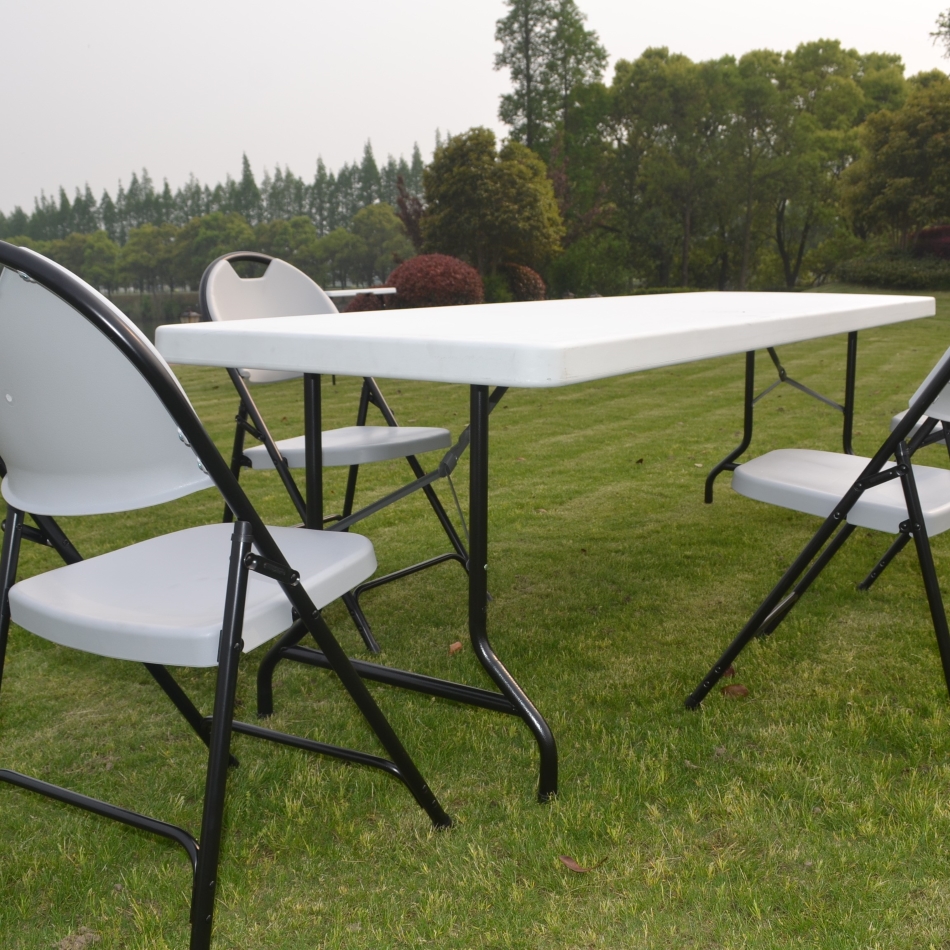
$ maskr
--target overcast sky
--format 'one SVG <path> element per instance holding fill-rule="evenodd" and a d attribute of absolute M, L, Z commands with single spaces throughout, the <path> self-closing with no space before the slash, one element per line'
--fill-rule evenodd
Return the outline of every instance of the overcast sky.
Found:
<path fill-rule="evenodd" d="M 359 156 L 368 137 L 380 162 L 390 153 L 409 157 L 415 141 L 429 160 L 436 128 L 456 132 L 481 124 L 503 131 L 496 118 L 499 95 L 509 87 L 506 73 L 493 71 L 494 23 L 505 11 L 503 0 L 352 0 L 267 0 L 135 0 L 31 0 L 4 7 L 2 33 L 4 134 L 0 142 L 0 210 L 10 212 L 16 203 L 31 211 L 34 195 L 90 184 L 96 195 L 145 166 L 159 186 L 166 177 L 174 190 L 193 172 L 204 184 L 240 174 L 241 153 L 246 151 L 257 176 L 279 164 L 310 180 L 319 154 L 331 170 Z M 665 46 L 699 60 L 761 48 L 785 50 L 812 39 L 835 38 L 859 50 L 900 53 L 909 73 L 950 66 L 928 36 L 943 5 L 927 0 L 803 0 L 782 4 L 751 0 L 673 0 L 635 3 L 630 0 L 577 0 L 609 52 L 612 62 L 636 57 L 648 46 Z"/>

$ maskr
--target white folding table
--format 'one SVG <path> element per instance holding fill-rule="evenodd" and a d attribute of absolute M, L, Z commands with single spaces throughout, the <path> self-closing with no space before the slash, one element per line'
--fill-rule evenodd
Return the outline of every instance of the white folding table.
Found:
<path fill-rule="evenodd" d="M 931 316 L 936 312 L 934 298 L 905 296 L 762 293 L 693 293 L 685 294 L 562 300 L 161 326 L 156 330 L 156 346 L 171 363 L 305 372 L 305 412 L 308 437 L 307 474 L 308 527 L 322 525 L 322 465 L 320 441 L 320 374 L 370 376 L 466 384 L 470 386 L 470 490 L 469 631 L 474 651 L 501 692 L 474 688 L 356 660 L 362 676 L 521 717 L 532 731 L 540 749 L 539 800 L 548 800 L 557 790 L 557 748 L 546 722 L 492 650 L 487 636 L 488 496 L 488 421 L 499 391 L 489 395 L 489 387 L 558 387 L 670 365 L 765 348 Z M 321 661 L 294 644 L 277 644 L 284 656 L 322 666 Z"/>

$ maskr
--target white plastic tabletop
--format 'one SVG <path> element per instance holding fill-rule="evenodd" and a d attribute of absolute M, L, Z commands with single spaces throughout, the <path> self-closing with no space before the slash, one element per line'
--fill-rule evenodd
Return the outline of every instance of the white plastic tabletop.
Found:
<path fill-rule="evenodd" d="M 935 314 L 934 298 L 886 295 L 710 292 L 510 303 L 159 326 L 155 345 L 170 363 L 280 370 L 534 388 L 560 386 L 910 320 Z"/>

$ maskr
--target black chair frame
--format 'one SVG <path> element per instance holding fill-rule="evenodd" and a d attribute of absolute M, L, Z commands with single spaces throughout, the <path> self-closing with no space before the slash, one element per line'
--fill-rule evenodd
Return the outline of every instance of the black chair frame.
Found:
<path fill-rule="evenodd" d="M 415 456 L 406 456 L 406 460 L 415 477 L 414 481 L 357 511 L 353 512 L 359 465 L 350 465 L 341 514 L 322 516 L 322 523 L 332 530 L 345 531 L 358 522 L 416 491 L 422 490 L 450 543 L 452 550 L 363 583 L 343 597 L 343 601 L 368 650 L 379 654 L 380 648 L 360 603 L 360 597 L 368 591 L 449 561 L 455 561 L 468 571 L 468 552 L 433 487 L 435 481 L 445 478 L 449 480 L 467 443 L 466 432 L 445 455 L 437 467 L 428 474 Z M 242 468 L 249 468 L 251 463 L 244 454 L 245 436 L 249 435 L 263 444 L 282 483 L 304 524 L 313 527 L 307 515 L 307 506 L 289 468 L 253 399 L 246 381 L 236 368 L 228 368 L 228 374 L 240 398 L 231 457 L 231 473 L 238 479 Z M 357 426 L 366 425 L 369 407 L 376 407 L 389 427 L 398 427 L 398 422 L 375 380 L 365 376 L 362 386 L 356 421 Z M 208 300 L 208 275 L 219 262 L 268 264 L 275 258 L 263 253 L 238 251 L 219 256 L 205 271 L 198 290 L 202 321 L 211 322 Z M 225 505 L 223 520 L 228 523 L 234 517 L 230 507 Z"/>
<path fill-rule="evenodd" d="M 944 424 L 935 432 L 939 420 L 925 416 L 929 407 L 950 381 L 950 363 L 949 359 L 934 376 L 818 530 L 702 681 L 685 701 L 688 708 L 696 709 L 753 637 L 771 635 L 855 530 L 855 526 L 847 522 L 847 514 L 866 490 L 894 478 L 901 479 L 908 517 L 900 526 L 897 538 L 859 587 L 867 590 L 896 554 L 910 541 L 914 541 L 947 687 L 950 693 L 950 633 L 910 457 L 922 446 L 946 439 L 950 429 Z M 907 441 L 917 424 L 922 420 L 919 430 Z M 892 457 L 897 464 L 885 469 Z"/>
<path fill-rule="evenodd" d="M 0 769 L 1 780 L 179 843 L 188 855 L 192 866 L 191 950 L 207 950 L 210 946 L 227 770 L 235 762 L 230 751 L 233 732 L 380 769 L 402 781 L 437 829 L 452 823 L 321 615 L 214 444 L 179 385 L 158 355 L 87 286 L 38 254 L 0 241 L 0 263 L 49 289 L 81 314 L 127 358 L 156 394 L 237 518 L 233 536 L 212 717 L 204 718 L 164 667 L 147 664 L 148 670 L 210 750 L 200 837 L 196 838 L 182 828 L 10 770 Z M 319 643 L 326 667 L 334 671 L 389 758 L 332 745 L 234 720 L 234 697 L 242 643 L 241 636 L 247 576 L 251 569 L 278 580 L 298 619 L 290 630 L 304 629 Z M 0 684 L 11 620 L 8 594 L 15 581 L 21 541 L 24 537 L 56 547 L 67 562 L 81 558 L 58 528 L 51 519 L 35 519 L 40 526 L 35 535 L 25 524 L 25 512 L 9 507 L 0 557 Z M 251 554 L 252 541 L 261 555 Z"/>

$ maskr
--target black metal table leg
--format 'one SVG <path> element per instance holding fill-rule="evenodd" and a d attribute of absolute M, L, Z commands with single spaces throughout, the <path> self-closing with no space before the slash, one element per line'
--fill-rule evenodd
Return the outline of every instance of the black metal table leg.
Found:
<path fill-rule="evenodd" d="M 557 793 L 557 753 L 555 740 L 546 722 L 521 688 L 494 653 L 487 636 L 488 507 L 488 450 L 489 392 L 487 386 L 472 386 L 470 400 L 471 412 L 470 507 L 469 614 L 469 632 L 474 651 L 485 669 L 531 730 L 538 744 L 540 755 L 538 798 L 541 802 L 547 801 Z"/>
<path fill-rule="evenodd" d="M 843 413 L 842 438 L 844 453 L 854 455 L 852 442 L 855 396 L 857 345 L 857 331 L 850 331 L 847 340 L 845 394 L 844 405 L 840 404 L 790 377 L 779 359 L 774 347 L 766 348 L 778 374 L 778 379 L 756 396 L 754 391 L 755 351 L 746 352 L 746 369 L 744 403 L 744 430 L 741 443 L 709 471 L 705 483 L 704 501 L 707 505 L 713 502 L 713 486 L 716 479 L 724 470 L 733 471 L 738 467 L 736 460 L 748 449 L 752 438 L 754 405 L 783 382 Z"/>
<path fill-rule="evenodd" d="M 319 530 L 323 528 L 323 475 L 322 452 L 322 433 L 321 378 L 319 374 L 304 374 L 304 405 L 305 423 L 306 513 L 305 527 Z"/>
<path fill-rule="evenodd" d="M 359 671 L 350 692 L 366 692 L 360 677 L 521 718 L 533 733 L 540 752 L 538 800 L 545 803 L 556 794 L 558 768 L 556 742 L 547 723 L 493 651 L 487 635 L 488 437 L 488 416 L 504 390 L 497 390 L 492 398 L 486 386 L 472 386 L 471 391 L 471 453 L 470 548 L 467 566 L 469 577 L 469 630 L 474 653 L 498 688 L 496 692 L 346 658 L 332 636 L 320 636 L 312 630 L 320 650 L 298 646 L 303 632 L 297 624 L 273 646 L 262 664 L 263 675 L 258 682 L 259 713 L 267 716 L 274 708 L 269 679 L 277 663 L 284 659 L 335 670 L 347 686 L 354 669 Z M 307 439 L 307 526 L 322 527 L 322 468 L 319 375 L 305 375 L 305 412 Z M 411 781 L 416 774 L 410 759 L 405 763 L 389 749 L 402 777 L 439 826 L 449 823 L 427 789 L 419 775 L 417 784 Z M 360 707 L 372 725 L 375 706 L 368 694 Z M 322 623 L 318 614 L 313 620 L 319 628 Z"/>
<path fill-rule="evenodd" d="M 852 443 L 853 423 L 855 396 L 856 366 L 857 354 L 857 342 L 858 336 L 857 331 L 852 331 L 848 335 L 845 398 L 843 410 L 844 414 L 843 431 L 843 449 L 845 454 L 855 455 Z"/>
<path fill-rule="evenodd" d="M 754 392 L 755 362 L 755 351 L 747 351 L 746 356 L 746 369 L 744 403 L 744 431 L 741 443 L 710 471 L 705 482 L 705 504 L 711 504 L 713 500 L 713 484 L 720 473 L 725 470 L 732 470 L 736 468 L 735 459 L 744 453 L 751 442 L 753 429 L 753 418 L 755 397 Z"/>

